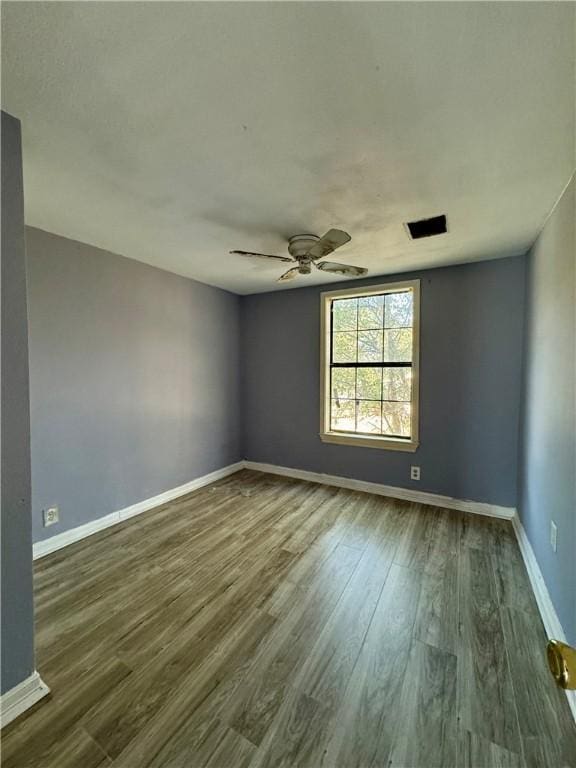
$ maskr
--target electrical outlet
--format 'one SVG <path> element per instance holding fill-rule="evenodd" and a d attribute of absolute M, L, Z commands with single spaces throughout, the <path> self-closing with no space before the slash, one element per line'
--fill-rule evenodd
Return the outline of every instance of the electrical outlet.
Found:
<path fill-rule="evenodd" d="M 55 524 L 59 522 L 59 507 L 54 507 L 43 510 L 43 523 L 45 527 Z"/>
<path fill-rule="evenodd" d="M 550 526 L 550 542 L 552 550 L 555 552 L 557 551 L 557 527 L 554 521 L 551 521 Z"/>
<path fill-rule="evenodd" d="M 420 466 L 411 466 L 411 472 L 410 476 L 411 480 L 419 481 L 420 479 Z"/>

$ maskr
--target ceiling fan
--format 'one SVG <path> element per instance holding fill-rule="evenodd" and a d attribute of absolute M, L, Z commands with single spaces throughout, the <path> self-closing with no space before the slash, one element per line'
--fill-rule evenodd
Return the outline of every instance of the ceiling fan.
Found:
<path fill-rule="evenodd" d="M 290 281 L 299 274 L 305 275 L 310 274 L 312 265 L 321 271 L 353 277 L 359 277 L 367 274 L 369 270 L 365 268 L 325 261 L 316 261 L 326 256 L 351 240 L 350 235 L 342 230 L 331 229 L 321 238 L 315 235 L 297 235 L 290 238 L 288 244 L 288 250 L 290 257 L 271 255 L 237 250 L 230 251 L 231 254 L 237 254 L 245 256 L 270 259 L 278 261 L 298 264 L 279 277 L 278 282 Z"/>

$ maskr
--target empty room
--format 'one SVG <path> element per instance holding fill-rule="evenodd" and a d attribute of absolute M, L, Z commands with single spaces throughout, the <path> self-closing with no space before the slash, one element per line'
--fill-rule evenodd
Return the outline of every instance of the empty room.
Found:
<path fill-rule="evenodd" d="M 576 2 L 15 2 L 0 2 L 2 44 L 1 203 L 1 765 L 11 768 L 576 768 Z"/>

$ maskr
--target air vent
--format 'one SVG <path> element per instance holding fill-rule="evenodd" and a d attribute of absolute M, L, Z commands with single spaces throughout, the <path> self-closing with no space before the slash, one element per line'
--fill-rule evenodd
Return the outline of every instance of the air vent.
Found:
<path fill-rule="evenodd" d="M 410 236 L 413 239 L 418 239 L 443 234 L 447 232 L 446 215 L 441 215 L 430 218 L 406 223 L 406 226 Z"/>

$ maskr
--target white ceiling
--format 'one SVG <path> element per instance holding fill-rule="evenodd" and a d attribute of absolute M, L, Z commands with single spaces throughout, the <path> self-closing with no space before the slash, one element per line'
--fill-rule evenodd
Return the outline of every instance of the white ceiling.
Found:
<path fill-rule="evenodd" d="M 285 266 L 229 255 L 231 248 L 285 254 L 287 236 L 301 232 L 321 234 L 333 226 L 349 231 L 353 239 L 333 259 L 369 267 L 371 275 L 518 254 L 529 247 L 575 166 L 574 67 L 575 3 L 209 3 L 3 2 L 3 107 L 23 121 L 27 223 L 240 293 L 271 290 Z M 446 212 L 450 233 L 427 241 L 411 242 L 402 222 Z M 289 283 L 287 287 L 339 280 L 321 273 Z"/>

